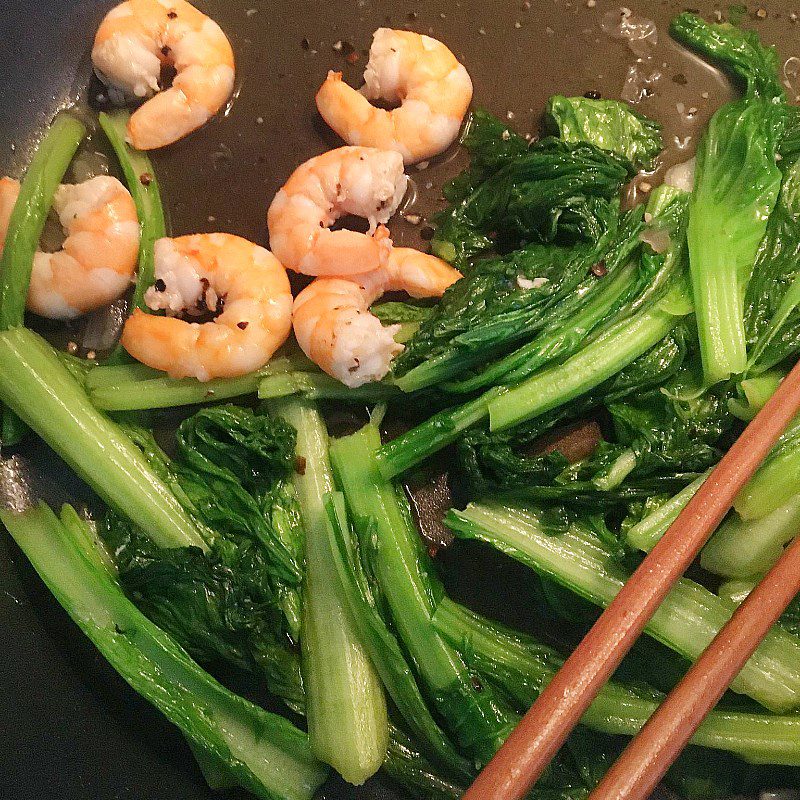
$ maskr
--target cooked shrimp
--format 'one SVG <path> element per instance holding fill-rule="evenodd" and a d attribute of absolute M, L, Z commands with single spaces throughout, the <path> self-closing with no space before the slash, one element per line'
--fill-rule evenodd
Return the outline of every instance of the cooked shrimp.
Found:
<path fill-rule="evenodd" d="M 403 172 L 403 162 L 398 153 L 362 147 L 342 147 L 310 159 L 297 168 L 276 195 L 268 210 L 268 223 L 271 249 L 285 267 L 310 275 L 344 275 L 367 272 L 385 263 L 391 248 L 388 232 L 383 225 L 396 210 L 406 190 L 407 177 Z M 370 224 L 368 234 L 346 230 L 331 231 L 328 227 L 345 214 L 367 218 Z"/>
<path fill-rule="evenodd" d="M 234 89 L 234 56 L 228 39 L 217 24 L 185 0 L 125 0 L 110 11 L 103 20 L 96 34 L 92 54 L 92 61 L 98 77 L 111 88 L 112 97 L 122 95 L 121 100 L 148 98 L 131 116 L 128 126 L 128 138 L 133 147 L 144 150 L 162 147 L 172 143 L 200 127 L 224 105 Z M 176 74 L 170 88 L 161 91 L 159 80 L 164 66 L 174 68 Z"/>
<path fill-rule="evenodd" d="M 287 338 L 291 328 L 292 294 L 285 269 L 268 250 L 240 237 L 221 232 L 160 239 L 155 244 L 155 284 L 145 293 L 145 301 L 152 310 L 164 309 L 168 316 L 154 316 L 137 309 L 126 322 L 121 339 L 123 346 L 134 358 L 175 378 L 194 377 L 203 382 L 218 377 L 235 377 L 254 371 L 265 365 L 274 352 Z M 210 322 L 192 322 L 175 317 L 182 311 L 190 316 L 219 312 Z"/>
<path fill-rule="evenodd" d="M 343 82 L 341 73 L 331 71 L 316 96 L 318 110 L 329 126 L 350 144 L 397 150 L 407 164 L 430 158 L 444 151 L 455 139 L 472 97 L 472 82 L 466 70 L 444 44 L 428 36 L 406 31 L 381 28 L 375 32 L 364 76 L 364 85 L 359 92 Z M 369 101 L 379 99 L 399 106 L 390 110 L 381 109 L 371 105 Z"/>
<path fill-rule="evenodd" d="M 462 277 L 461 273 L 446 262 L 432 255 L 424 253 L 412 248 L 394 247 L 391 252 L 387 264 L 382 270 L 385 282 L 381 294 L 391 291 L 404 292 L 415 298 L 441 297 L 446 289 Z"/>
<path fill-rule="evenodd" d="M 66 237 L 61 249 L 53 253 L 37 251 L 34 258 L 27 301 L 28 309 L 42 316 L 57 319 L 70 319 L 106 305 L 121 296 L 129 286 L 136 267 L 139 248 L 139 229 L 136 208 L 129 192 L 117 179 L 109 176 L 98 176 L 79 184 L 60 185 L 55 194 L 52 206 L 58 215 Z M 20 183 L 4 177 L 0 183 L 0 252 L 4 243 L 9 219 L 20 190 Z"/>
<path fill-rule="evenodd" d="M 371 303 L 387 291 L 405 291 L 416 298 L 441 296 L 445 289 L 461 277 L 459 272 L 439 259 L 408 248 L 394 248 L 386 265 L 363 275 L 356 275 L 349 278 L 318 277 L 294 299 L 293 324 L 296 339 L 305 353 L 327 373 L 351 388 L 382 379 L 387 374 L 392 360 L 404 347 L 393 339 L 401 326 L 384 326 L 369 310 Z"/>

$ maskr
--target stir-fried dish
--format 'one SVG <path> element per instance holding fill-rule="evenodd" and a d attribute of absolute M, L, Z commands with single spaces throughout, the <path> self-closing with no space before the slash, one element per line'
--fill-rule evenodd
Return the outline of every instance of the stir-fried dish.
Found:
<path fill-rule="evenodd" d="M 184 0 L 125 0 L 104 17 L 91 48 L 94 70 L 119 108 L 90 120 L 66 110 L 56 115 L 21 179 L 0 180 L 0 437 L 4 451 L 38 435 L 93 489 L 100 503 L 90 509 L 17 503 L 0 509 L 1 520 L 64 609 L 122 677 L 182 731 L 211 787 L 239 786 L 263 799 L 310 800 L 333 769 L 356 786 L 382 769 L 414 797 L 457 799 L 506 738 L 581 637 L 680 513 L 745 425 L 767 401 L 800 354 L 800 112 L 787 101 L 775 51 L 750 30 L 684 12 L 671 22 L 673 40 L 725 72 L 742 93 L 715 112 L 692 157 L 630 201 L 627 185 L 655 172 L 663 147 L 660 124 L 621 99 L 555 96 L 548 101 L 541 137 L 526 137 L 480 107 L 469 74 L 446 44 L 426 35 L 384 28 L 375 32 L 360 90 L 332 70 L 315 96 L 318 112 L 345 144 L 288 169 L 286 182 L 265 207 L 270 249 L 229 232 L 168 234 L 156 171 L 146 152 L 190 135 L 226 106 L 235 85 L 234 51 L 219 25 Z M 800 424 L 787 429 L 688 573 L 679 581 L 531 794 L 535 800 L 582 800 L 800 529 Z M 668 786 L 688 800 L 800 785 L 800 604 L 796 601 L 764 640 L 667 776 Z M 404 485 L 438 456 L 460 488 L 443 521 L 460 547 L 493 548 L 526 566 L 538 600 L 529 612 L 542 636 L 513 630 L 451 599 L 436 567 L 436 548 L 424 543 Z M 447 185 L 428 253 L 393 243 L 392 222 L 408 191 L 407 167 L 452 148 L 465 148 L 470 166 Z M 34 331 L 39 317 L 67 321 L 125 297 L 130 301 L 118 345 L 88 358 L 55 347 Z M 111 174 L 63 185 L 70 163 L 95 121 L 118 157 Z M 256 676 L 283 705 L 285 716 L 263 710 L 211 674 L 220 663 Z M 64 230 L 55 252 L 39 245 L 51 209 Z M 327 428 L 331 407 L 362 413 L 361 426 Z M 163 409 L 181 421 L 166 437 Z"/>

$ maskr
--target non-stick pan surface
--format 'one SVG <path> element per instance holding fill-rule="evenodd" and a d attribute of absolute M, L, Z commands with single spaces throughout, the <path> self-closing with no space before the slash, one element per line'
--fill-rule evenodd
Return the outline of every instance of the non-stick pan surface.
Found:
<path fill-rule="evenodd" d="M 463 0 L 383 3 L 372 0 L 197 0 L 196 4 L 218 21 L 233 41 L 237 59 L 237 95 L 228 112 L 186 140 L 153 155 L 175 233 L 223 230 L 266 243 L 265 215 L 268 202 L 296 164 L 339 143 L 316 115 L 312 97 L 329 68 L 343 69 L 346 79 L 357 83 L 373 30 L 380 26 L 406 27 L 442 38 L 466 65 L 475 83 L 475 102 L 502 116 L 519 132 L 536 134 L 545 98 L 555 93 L 574 95 L 592 91 L 619 98 L 627 71 L 637 61 L 633 51 L 601 31 L 603 15 L 619 7 L 604 0 Z M 123 683 L 69 621 L 7 536 L 0 536 L 0 798 L 7 800 L 193 800 L 215 796 L 206 788 L 181 736 Z M 90 95 L 88 51 L 96 25 L 112 3 L 105 0 L 0 0 L 0 173 L 20 175 L 37 138 L 55 111 L 71 103 L 85 104 Z M 658 43 L 641 69 L 662 74 L 638 107 L 664 124 L 667 164 L 687 158 L 711 112 L 732 95 L 727 81 L 669 41 L 666 31 L 669 17 L 685 8 L 681 3 L 641 0 L 631 11 L 657 21 Z M 517 565 L 460 547 L 440 557 L 450 591 L 479 609 L 524 628 L 531 581 Z M 31 438 L 16 451 L 2 453 L 0 496 L 42 496 L 51 501 L 91 499 L 87 491 L 45 446 Z M 400 243 L 424 247 L 425 219 L 441 204 L 440 186 L 464 164 L 456 149 L 423 170 L 411 169 L 417 193 L 408 220 L 397 220 L 391 229 Z M 784 60 L 800 52 L 800 39 L 789 2 L 765 3 L 766 18 L 752 5 L 746 24 L 756 26 L 766 41 L 778 44 Z M 424 527 L 435 534 L 437 510 L 447 502 L 446 482 L 433 476 L 417 499 Z M 358 790 L 333 780 L 323 793 L 324 798 L 400 798 L 404 795 L 378 778 Z M 711 17 L 716 7 L 705 0 L 695 9 Z M 80 342 L 80 324 L 69 333 Z"/>

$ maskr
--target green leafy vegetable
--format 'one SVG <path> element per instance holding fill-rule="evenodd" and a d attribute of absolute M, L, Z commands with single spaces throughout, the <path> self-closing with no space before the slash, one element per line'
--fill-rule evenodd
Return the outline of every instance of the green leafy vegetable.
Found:
<path fill-rule="evenodd" d="M 713 117 L 698 150 L 695 189 L 691 201 L 688 234 L 694 300 L 706 381 L 712 384 L 744 371 L 747 364 L 743 301 L 758 249 L 780 187 L 780 174 L 775 157 L 785 115 L 782 107 L 766 100 L 751 98 L 724 106 Z"/>
<path fill-rule="evenodd" d="M 787 502 L 797 493 L 798 481 L 800 474 L 800 420 L 795 419 L 783 433 L 761 466 L 740 492 L 734 504 L 736 510 L 743 519 L 750 520 L 765 517 Z"/>
<path fill-rule="evenodd" d="M 663 148 L 659 124 L 632 109 L 628 104 L 615 100 L 604 100 L 556 95 L 549 99 L 546 112 L 548 123 L 556 129 L 559 139 L 571 143 L 587 142 L 625 158 L 638 169 L 651 169 L 655 159 Z"/>
<path fill-rule="evenodd" d="M 166 236 L 166 224 L 159 186 L 155 171 L 146 151 L 136 150 L 127 143 L 127 126 L 130 116 L 129 111 L 120 110 L 109 113 L 103 112 L 99 113 L 99 122 L 116 154 L 123 171 L 128 188 L 135 202 L 140 229 L 140 244 L 136 283 L 131 307 L 150 312 L 144 301 L 144 292 L 154 283 L 154 255 L 153 246 L 156 240 Z"/>
<path fill-rule="evenodd" d="M 238 784 L 264 800 L 310 800 L 327 775 L 327 768 L 316 760 L 311 753 L 306 735 L 282 718 L 269 713 L 227 690 L 196 664 L 179 645 L 155 625 L 128 600 L 107 569 L 99 563 L 97 554 L 87 547 L 88 535 L 74 536 L 74 515 L 69 526 L 62 524 L 46 505 L 19 512 L 0 510 L 0 518 L 62 606 L 118 673 L 137 691 L 183 731 L 195 750 L 219 765 Z"/>
<path fill-rule="evenodd" d="M 560 654 L 532 638 L 490 621 L 444 597 L 439 601 L 433 620 L 437 630 L 452 645 L 458 648 L 476 669 L 488 676 L 512 698 L 520 711 L 527 710 L 565 661 Z M 800 744 L 796 737 L 800 719 L 792 715 L 778 716 L 765 713 L 720 711 L 711 712 L 695 734 L 694 743 L 705 747 L 728 751 L 754 763 L 798 765 L 800 761 Z M 638 732 L 664 698 L 662 693 L 639 683 L 629 684 L 612 681 L 604 686 L 582 719 L 583 726 L 607 734 L 634 736 Z"/>
<path fill-rule="evenodd" d="M 632 547 L 648 553 L 675 520 L 688 502 L 701 486 L 710 473 L 710 469 L 697 478 L 672 497 L 660 495 L 652 495 L 639 504 L 638 508 L 623 521 L 622 529 L 626 542 Z M 633 503 L 628 510 L 636 508 Z"/>
<path fill-rule="evenodd" d="M 293 706 L 303 702 L 302 690 L 298 696 L 299 661 L 290 649 L 291 632 L 284 618 L 270 560 L 264 547 L 251 540 L 218 538 L 206 553 L 197 548 L 158 548 L 150 539 L 113 512 L 105 516 L 101 534 L 114 556 L 121 583 L 126 593 L 146 616 L 175 639 L 190 655 L 203 664 L 221 660 L 264 677 L 270 690 Z"/>
<path fill-rule="evenodd" d="M 202 663 L 218 659 L 264 675 L 271 690 L 295 706 L 303 700 L 297 693 L 299 663 L 290 646 L 300 635 L 300 584 L 303 574 L 303 532 L 291 487 L 283 484 L 294 464 L 295 431 L 284 422 L 234 406 L 220 406 L 200 411 L 180 424 L 177 434 L 178 457 L 170 461 L 147 430 L 127 429 L 155 470 L 164 478 L 186 510 L 207 533 L 208 551 L 192 548 L 162 549 L 127 520 L 114 512 L 107 512 L 101 534 L 113 555 L 122 585 L 140 609 Z"/>
<path fill-rule="evenodd" d="M 469 505 L 464 511 L 450 511 L 445 522 L 461 537 L 483 540 L 592 602 L 604 607 L 610 603 L 630 576 L 629 571 L 617 562 L 607 547 L 581 523 L 573 523 L 567 531 L 554 535 L 542 521 L 537 510 L 493 502 Z M 692 660 L 696 659 L 732 615 L 732 608 L 699 584 L 685 578 L 676 584 L 646 627 L 648 633 L 675 651 Z M 774 628 L 768 635 L 731 686 L 734 691 L 748 695 L 772 711 L 785 712 L 800 707 L 800 641 L 779 628 Z"/>
<path fill-rule="evenodd" d="M 211 475 L 230 475 L 246 488 L 269 485 L 288 475 L 294 467 L 296 432 L 287 422 L 265 415 L 256 414 L 248 409 L 228 405 L 203 409 L 181 423 L 176 436 L 179 454 L 187 464 L 199 472 Z"/>
<path fill-rule="evenodd" d="M 670 305 L 656 304 L 608 327 L 584 348 L 563 363 L 538 372 L 517 386 L 491 399 L 488 404 L 491 430 L 503 430 L 556 408 L 594 389 L 658 345 L 678 323 L 681 315 L 673 312 L 672 303 L 685 315 L 689 309 L 679 305 L 683 299 L 682 289 L 678 288 L 665 299 Z"/>
<path fill-rule="evenodd" d="M 787 502 L 765 516 L 751 520 L 744 520 L 735 512 L 723 523 L 703 550 L 700 562 L 704 569 L 727 578 L 749 578 L 765 574 L 781 556 L 785 545 L 795 537 L 800 529 L 800 496 L 795 495 Z"/>
<path fill-rule="evenodd" d="M 390 301 L 378 303 L 371 307 L 371 313 L 385 324 L 417 323 L 425 321 L 434 312 L 434 307 L 430 306 L 414 305 L 406 302 Z"/>
<path fill-rule="evenodd" d="M 622 272 L 639 241 L 642 225 L 642 210 L 630 212 L 618 222 L 615 210 L 609 209 L 605 231 L 598 241 L 562 247 L 550 245 L 532 244 L 505 257 L 479 261 L 469 274 L 449 288 L 429 318 L 425 320 L 395 362 L 396 383 L 405 391 L 416 390 L 453 377 L 489 360 L 520 340 L 557 336 L 570 318 L 587 308 L 587 325 L 590 330 L 598 314 L 592 303 L 596 295 L 603 296 L 596 306 L 614 309 L 636 283 L 632 275 L 624 273 L 619 282 L 614 280 L 618 272 Z M 483 378 L 479 384 L 498 383 L 526 358 L 516 354 L 498 370 L 498 377 Z M 592 267 L 602 262 L 607 280 L 600 281 L 591 272 Z M 563 347 L 539 348 L 552 359 Z M 473 390 L 470 383 L 462 391 Z"/>
<path fill-rule="evenodd" d="M 130 427 L 126 429 L 131 438 L 140 446 L 152 467 L 162 475 L 184 508 L 208 533 L 205 538 L 212 541 L 220 535 L 237 538 L 244 537 L 261 543 L 274 570 L 281 580 L 295 585 L 299 584 L 302 573 L 302 537 L 293 536 L 285 542 L 271 520 L 274 503 L 280 505 L 286 491 L 279 482 L 288 477 L 294 463 L 295 431 L 281 421 L 235 406 L 220 406 L 200 411 L 180 424 L 177 432 L 178 458 L 172 463 L 147 431 Z"/>
<path fill-rule="evenodd" d="M 778 75 L 778 55 L 774 47 L 764 46 L 760 41 L 757 33 L 728 24 L 716 24 L 708 23 L 694 13 L 684 12 L 673 18 L 670 27 L 670 35 L 679 42 L 726 71 L 733 78 L 744 82 L 747 95 L 783 101 L 784 94 Z"/>
<path fill-rule="evenodd" d="M 468 762 L 462 758 L 430 714 L 408 663 L 394 634 L 383 619 L 373 592 L 367 564 L 361 553 L 362 546 L 349 529 L 344 497 L 341 493 L 335 493 L 328 498 L 326 505 L 330 524 L 329 533 L 331 550 L 339 579 L 346 595 L 349 609 L 365 647 L 383 682 L 410 730 L 414 733 L 422 749 L 454 775 L 468 780 L 473 773 Z M 373 543 L 367 539 L 363 544 L 369 548 Z"/>
<path fill-rule="evenodd" d="M 54 118 L 31 160 L 20 188 L 20 193 L 10 217 L 0 263 L 0 331 L 24 325 L 24 314 L 34 256 L 56 190 L 86 132 L 85 126 L 76 117 L 62 111 Z"/>
<path fill-rule="evenodd" d="M 800 210 L 800 157 L 794 156 L 779 163 L 783 177 L 777 202 L 767 224 L 766 232 L 757 252 L 752 277 L 745 296 L 745 320 L 749 352 L 748 373 L 757 375 L 800 351 Z"/>
<path fill-rule="evenodd" d="M 464 145 L 476 153 L 474 168 L 449 188 L 451 207 L 439 216 L 432 246 L 435 253 L 467 272 L 470 260 L 477 255 L 496 248 L 503 252 L 513 250 L 526 241 L 596 241 L 603 232 L 597 220 L 605 218 L 629 172 L 625 160 L 587 144 L 570 144 L 551 138 L 532 144 L 523 152 L 519 137 L 512 137 L 505 126 L 486 113 L 474 118 Z"/>
<path fill-rule="evenodd" d="M 293 399 L 274 403 L 274 411 L 297 430 L 297 456 L 301 464 L 293 477 L 306 533 L 306 571 L 303 593 L 302 661 L 310 739 L 313 751 L 326 762 L 332 764 L 346 780 L 360 785 L 383 764 L 387 748 L 388 731 L 386 706 L 383 688 L 347 608 L 347 600 L 338 578 L 330 546 L 329 521 L 324 507 L 325 497 L 335 490 L 328 458 L 328 436 L 323 420 L 312 403 Z"/>
<path fill-rule="evenodd" d="M 684 231 L 686 215 L 686 194 L 666 186 L 653 193 L 647 208 L 653 217 L 649 226 L 669 236 L 667 252 L 659 254 L 642 247 L 640 270 L 622 270 L 615 279 L 607 274 L 601 280 L 610 282 L 593 291 L 591 282 L 563 301 L 553 316 L 553 324 L 527 345 L 489 365 L 483 372 L 457 383 L 455 388 L 466 390 L 477 388 L 487 380 L 523 381 L 510 391 L 500 384 L 460 406 L 442 410 L 423 423 L 384 445 L 377 455 L 383 476 L 392 478 L 459 438 L 467 429 L 483 421 L 493 408 L 526 418 L 530 402 L 531 417 L 545 412 L 536 405 L 547 398 L 558 420 L 564 416 L 557 410 L 568 400 L 588 391 L 597 396 L 603 388 L 594 388 L 632 361 L 644 366 L 644 372 L 659 375 L 658 384 L 669 376 L 668 364 L 675 365 L 676 354 L 684 349 L 673 337 L 664 338 L 690 308 L 684 282 Z M 426 380 L 441 368 L 434 358 L 396 381 L 402 386 L 416 374 Z M 632 381 L 635 386 L 654 381 L 633 377 L 642 371 L 631 368 L 621 382 Z M 617 281 L 622 281 L 627 302 L 619 306 Z M 540 371 L 536 369 L 552 357 L 556 366 Z M 598 312 L 609 315 L 598 325 Z M 589 328 L 595 333 L 586 340 L 584 332 Z M 492 324 L 490 316 L 485 323 L 489 331 Z M 556 356 L 564 358 L 575 352 L 561 364 Z M 451 357 L 445 353 L 442 364 Z M 658 340 L 668 343 L 663 348 Z"/>
<path fill-rule="evenodd" d="M 264 378 L 304 368 L 304 361 L 295 357 L 289 358 L 276 357 L 261 369 L 240 377 L 213 379 L 207 382 L 201 382 L 193 378 L 175 379 L 141 364 L 119 364 L 96 367 L 86 376 L 84 384 L 94 405 L 98 408 L 109 411 L 133 411 L 196 405 L 218 400 L 224 400 L 255 393 Z"/>
<path fill-rule="evenodd" d="M 430 699 L 461 747 L 474 759 L 484 764 L 503 742 L 517 720 L 495 696 L 489 687 L 469 671 L 460 656 L 438 636 L 431 623 L 436 589 L 429 563 L 413 524 L 407 503 L 394 486 L 381 478 L 376 468 L 374 456 L 381 440 L 375 424 L 369 424 L 356 433 L 333 441 L 330 450 L 333 467 L 362 542 L 372 535 L 374 543 L 366 552 L 395 629 L 410 657 Z"/>
<path fill-rule="evenodd" d="M 84 391 L 47 342 L 24 327 L 0 332 L 0 400 L 11 408 L 85 480 L 101 498 L 143 530 L 159 545 L 165 547 L 197 546 L 203 549 L 207 546 L 200 531 L 181 506 L 161 477 L 154 472 L 139 450 L 116 425 L 94 408 Z"/>
<path fill-rule="evenodd" d="M 420 750 L 412 738 L 390 722 L 390 736 L 386 759 L 383 766 L 384 771 L 396 780 L 415 797 L 421 800 L 459 800 L 467 788 L 441 775 Z"/>
<path fill-rule="evenodd" d="M 267 400 L 297 395 L 308 400 L 334 400 L 352 403 L 377 403 L 394 399 L 401 395 L 396 386 L 382 382 L 371 382 L 352 388 L 321 372 L 310 372 L 292 371 L 267 376 L 261 379 L 258 385 L 258 395 L 260 399 Z"/>
<path fill-rule="evenodd" d="M 747 364 L 744 298 L 768 219 L 777 198 L 782 176 L 775 159 L 789 116 L 777 74 L 774 49 L 762 47 L 756 35 L 727 25 L 711 25 L 692 15 L 684 13 L 674 20 L 671 29 L 673 36 L 747 82 L 745 98 L 722 106 L 711 120 L 698 149 L 695 185 L 690 208 L 688 239 L 694 300 L 705 378 L 709 385 L 743 372 Z"/>

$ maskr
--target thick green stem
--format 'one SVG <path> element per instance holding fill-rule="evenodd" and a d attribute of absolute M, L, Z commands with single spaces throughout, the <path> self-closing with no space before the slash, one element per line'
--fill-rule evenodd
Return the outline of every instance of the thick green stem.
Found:
<path fill-rule="evenodd" d="M 287 358 L 276 358 L 258 371 L 235 378 L 219 378 L 204 382 L 192 378 L 174 379 L 160 372 L 138 364 L 98 367 L 90 372 L 85 380 L 85 387 L 95 406 L 108 411 L 129 411 L 176 407 L 223 400 L 256 393 L 261 382 L 267 377 L 280 374 L 294 368 L 292 361 Z"/>
<path fill-rule="evenodd" d="M 800 481 L 800 420 L 795 420 L 785 432 L 762 465 L 737 496 L 734 507 L 741 517 L 746 520 L 759 519 L 768 515 L 788 502 L 796 495 Z"/>
<path fill-rule="evenodd" d="M 445 521 L 462 537 L 484 540 L 516 559 L 599 606 L 608 606 L 631 575 L 628 570 L 617 563 L 611 554 L 594 535 L 575 525 L 562 535 L 550 535 L 534 511 L 503 504 L 469 504 L 465 511 L 451 511 Z M 732 615 L 732 607 L 702 586 L 687 579 L 680 579 L 645 628 L 649 634 L 688 659 L 696 660 Z M 731 685 L 733 690 L 750 696 L 772 711 L 783 712 L 800 707 L 800 641 L 777 626 L 770 632 Z"/>
<path fill-rule="evenodd" d="M 388 692 L 411 732 L 415 735 L 422 750 L 448 770 L 450 774 L 468 780 L 473 774 L 468 762 L 460 756 L 448 738 L 441 730 L 429 711 L 399 643 L 381 615 L 359 553 L 360 546 L 350 530 L 344 496 L 337 492 L 327 498 L 326 507 L 331 524 L 329 528 L 330 546 L 340 583 L 347 599 L 348 607 L 358 630 L 360 637 Z"/>
<path fill-rule="evenodd" d="M 382 477 L 388 480 L 404 472 L 455 441 L 461 433 L 487 417 L 489 401 L 500 394 L 504 390 L 498 387 L 492 389 L 475 399 L 456 407 L 438 412 L 424 422 L 383 445 L 376 454 L 376 461 Z"/>
<path fill-rule="evenodd" d="M 361 784 L 379 769 L 385 758 L 388 740 L 387 714 L 383 688 L 360 640 L 340 586 L 330 546 L 329 522 L 324 505 L 325 497 L 335 490 L 328 457 L 328 435 L 323 420 L 313 404 L 295 399 L 271 404 L 271 408 L 297 429 L 297 458 L 303 466 L 293 479 L 306 533 L 306 570 L 301 651 L 309 735 L 313 751 L 322 760 L 332 765 L 350 783 Z"/>
<path fill-rule="evenodd" d="M 587 392 L 615 374 L 654 346 L 670 332 L 679 318 L 655 305 L 611 326 L 578 353 L 559 365 L 540 371 L 524 382 L 492 399 L 488 405 L 491 430 L 502 430 L 551 410 Z"/>
<path fill-rule="evenodd" d="M 724 105 L 713 116 L 698 147 L 695 183 L 691 199 L 687 236 L 694 303 L 705 382 L 711 385 L 743 372 L 747 366 L 746 338 L 743 300 L 752 272 L 757 252 L 780 189 L 781 173 L 776 162 L 776 151 L 787 116 L 783 105 L 770 99 L 748 96 L 741 100 Z"/>
<path fill-rule="evenodd" d="M 363 541 L 374 541 L 374 552 L 368 554 L 374 561 L 375 577 L 388 606 L 394 626 L 436 708 L 461 746 L 475 759 L 484 762 L 491 757 L 510 731 L 517 718 L 496 701 L 489 687 L 476 684 L 460 655 L 434 631 L 431 620 L 434 609 L 433 585 L 422 544 L 411 520 L 410 511 L 394 486 L 381 478 L 375 462 L 375 454 L 380 444 L 380 436 L 376 426 L 370 423 L 356 434 L 332 441 L 330 453 L 337 480 L 346 498 L 349 509 Z"/>
<path fill-rule="evenodd" d="M 702 484 L 712 470 L 708 470 L 654 511 L 649 514 L 626 531 L 625 536 L 627 542 L 630 546 L 645 552 L 649 552 L 661 538 Z"/>
<path fill-rule="evenodd" d="M 403 375 L 395 379 L 395 383 L 402 391 L 409 393 L 456 378 L 467 370 L 480 366 L 488 361 L 488 354 L 483 351 L 463 354 L 448 351 L 429 358 Z"/>
<path fill-rule="evenodd" d="M 728 399 L 728 410 L 736 417 L 747 422 L 751 421 L 774 393 L 786 375 L 785 371 L 774 369 L 752 378 L 748 378 L 739 382 L 739 389 L 742 396 Z"/>
<path fill-rule="evenodd" d="M 440 600 L 433 618 L 437 630 L 454 646 L 468 653 L 483 673 L 492 676 L 526 710 L 563 664 L 563 659 L 554 651 L 484 618 L 444 597 Z M 718 709 L 710 713 L 693 738 L 694 745 L 728 751 L 752 763 L 800 766 L 800 717 L 793 715 L 780 716 Z M 632 736 L 637 734 L 665 697 L 660 692 L 610 681 L 601 690 L 582 718 L 582 723 L 591 729 L 609 734 Z"/>
<path fill-rule="evenodd" d="M 153 166 L 146 152 L 134 149 L 127 144 L 126 132 L 130 114 L 125 109 L 109 113 L 101 112 L 99 116 L 100 124 L 117 156 L 136 206 L 140 229 L 140 244 L 136 283 L 132 300 L 131 307 L 149 311 L 144 302 L 144 292 L 154 283 L 154 254 L 153 247 L 156 240 L 166 236 L 166 224 L 159 186 Z"/>
<path fill-rule="evenodd" d="M 34 333 L 23 327 L 0 333 L 0 400 L 11 408 L 40 436 L 48 443 L 103 500 L 133 521 L 159 545 L 169 547 L 194 545 L 205 548 L 204 540 L 169 489 L 151 469 L 141 452 L 121 430 L 94 407 L 83 390 L 58 357 L 50 345 Z"/>
<path fill-rule="evenodd" d="M 87 547 L 90 535 L 75 536 L 72 526 L 64 526 L 47 506 L 41 505 L 20 513 L 0 509 L 0 518 L 61 605 L 114 668 L 134 689 L 181 729 L 196 751 L 234 778 L 237 783 L 263 800 L 310 800 L 325 778 L 328 770 L 312 756 L 306 735 L 281 717 L 269 713 L 224 688 L 190 658 L 182 648 L 134 607 L 108 570 Z"/>
<path fill-rule="evenodd" d="M 488 386 L 501 384 L 512 385 L 526 379 L 546 364 L 568 357 L 582 347 L 590 333 L 605 319 L 618 308 L 630 293 L 635 284 L 637 266 L 630 264 L 608 277 L 605 284 L 585 303 L 574 302 L 576 312 L 566 316 L 556 324 L 550 326 L 534 339 L 493 364 L 473 377 L 453 382 L 445 387 L 448 391 L 473 392 Z"/>
<path fill-rule="evenodd" d="M 10 217 L 0 264 L 0 331 L 24 324 L 24 314 L 34 256 L 39 246 L 39 240 L 57 188 L 86 132 L 85 127 L 78 119 L 63 111 L 55 117 L 31 160 L 21 185 L 19 196 Z"/>
<path fill-rule="evenodd" d="M 309 400 L 336 400 L 360 403 L 377 403 L 392 399 L 400 394 L 396 387 L 383 383 L 368 383 L 356 388 L 350 388 L 334 378 L 320 372 L 288 371 L 264 377 L 258 385 L 258 395 L 260 399 L 274 399 L 297 395 Z"/>
<path fill-rule="evenodd" d="M 155 278 L 154 255 L 154 242 L 166 235 L 166 222 L 157 177 L 147 152 L 133 149 L 126 141 L 127 127 L 130 115 L 125 109 L 108 113 L 100 112 L 99 122 L 117 156 L 127 184 L 136 205 L 140 231 L 140 241 L 136 280 L 130 308 L 138 308 L 149 313 L 149 309 L 144 301 L 144 293 L 153 283 Z M 123 364 L 131 358 L 119 342 L 107 360 L 107 364 Z"/>
<path fill-rule="evenodd" d="M 705 547 L 701 555 L 701 566 L 708 571 L 727 578 L 748 578 L 765 574 L 781 556 L 785 545 L 800 532 L 800 495 L 795 495 L 788 502 L 764 517 L 745 521 L 736 512 L 725 521 Z"/>

